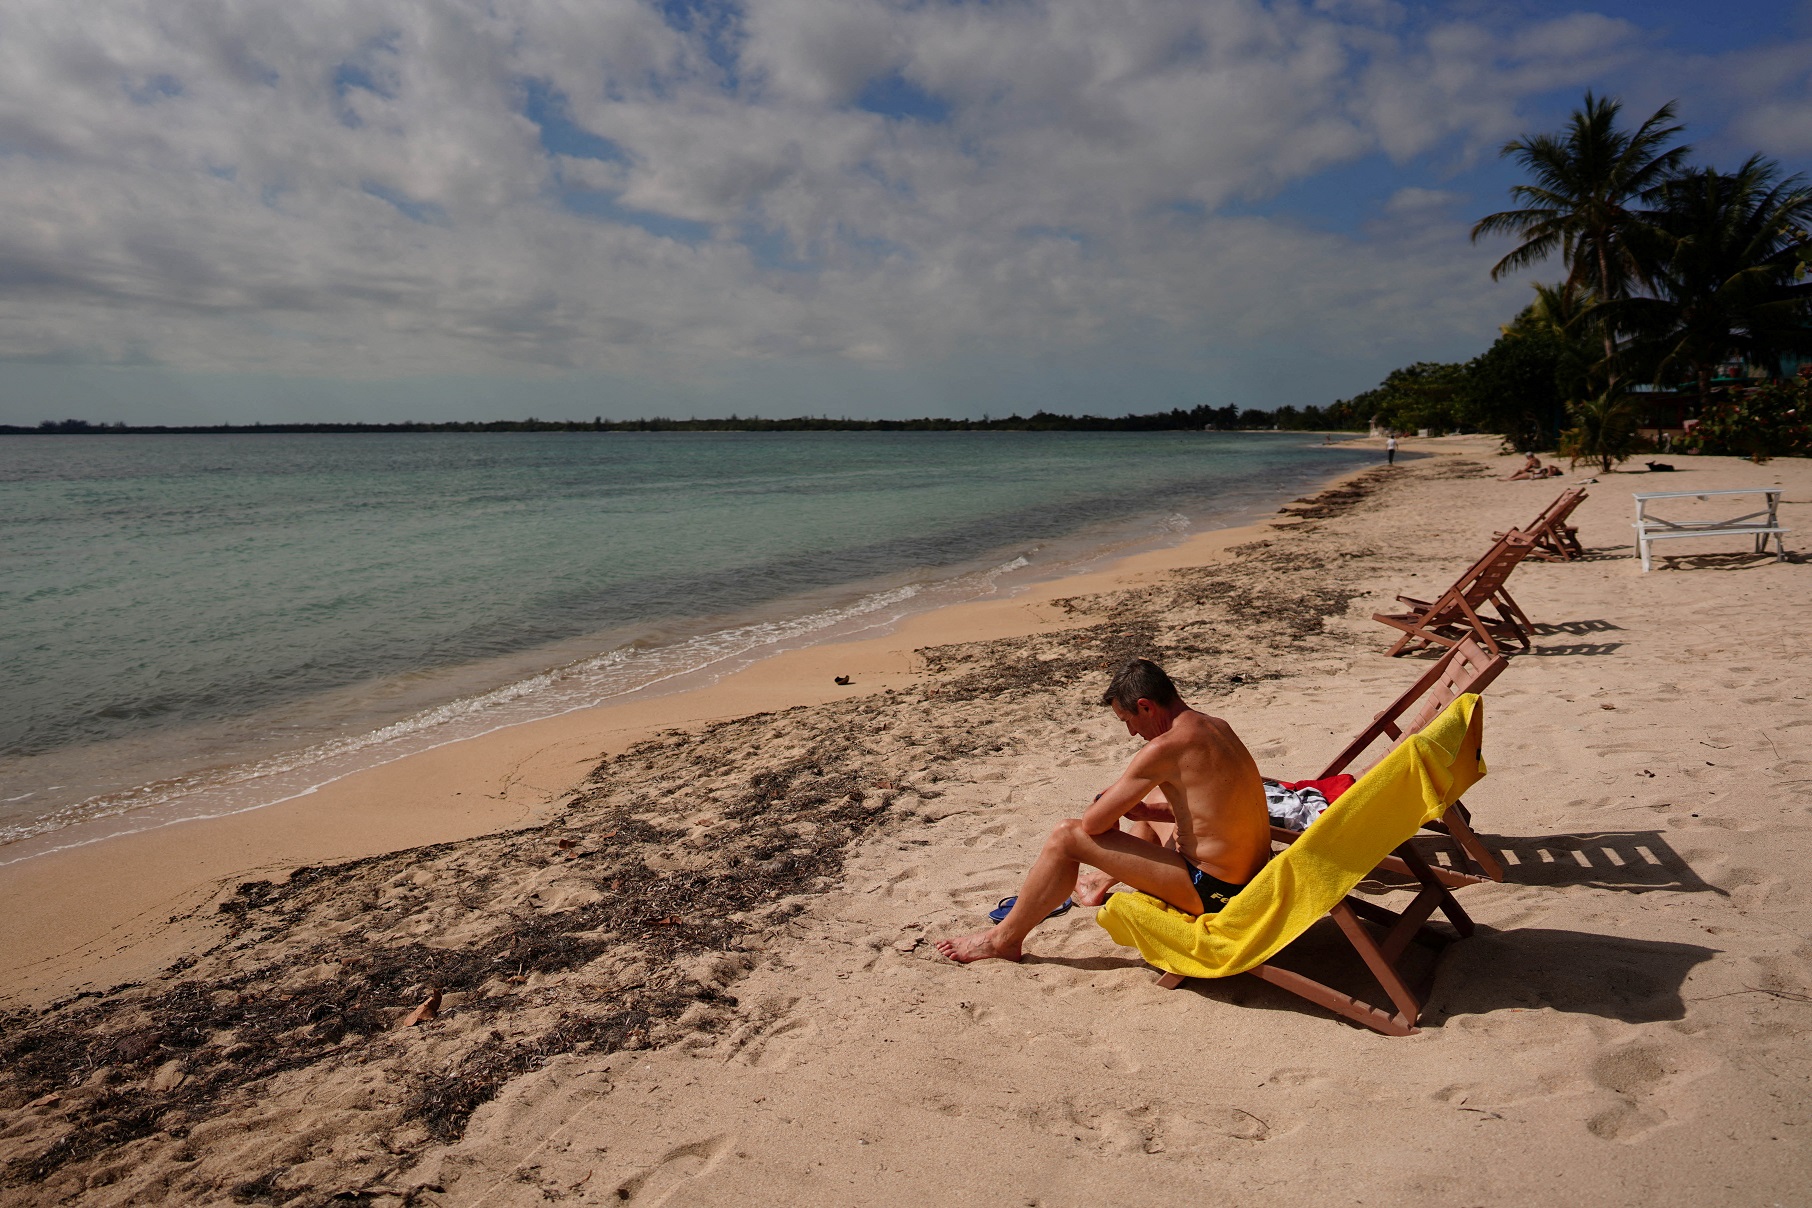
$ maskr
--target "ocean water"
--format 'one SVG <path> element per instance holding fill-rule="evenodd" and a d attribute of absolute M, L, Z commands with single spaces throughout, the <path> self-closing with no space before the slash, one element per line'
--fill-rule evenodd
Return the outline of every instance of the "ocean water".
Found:
<path fill-rule="evenodd" d="M 1294 433 L 951 433 L 670 434 L 493 434 L 21 437 L 0 444 L 0 862 L 122 830 L 254 808 L 417 749 L 634 693 L 710 678 L 785 647 L 874 629 L 917 609 L 1006 590 L 1108 553 L 1255 516 L 1374 455 Z"/>

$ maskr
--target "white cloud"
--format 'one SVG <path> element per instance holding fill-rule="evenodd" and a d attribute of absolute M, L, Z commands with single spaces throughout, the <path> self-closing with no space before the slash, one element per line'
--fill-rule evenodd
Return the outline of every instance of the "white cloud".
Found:
<path fill-rule="evenodd" d="M 1465 195 L 1451 190 L 1432 189 L 1415 186 L 1409 186 L 1398 190 L 1387 199 L 1384 208 L 1387 213 L 1414 215 L 1422 214 L 1454 204 L 1465 199 Z"/>
<path fill-rule="evenodd" d="M 305 0 L 270 6 L 219 0 L 14 0 L 0 16 L 0 358 L 158 364 L 188 370 L 379 378 L 418 374 L 601 371 L 677 380 L 744 362 L 909 365 L 976 356 L 1047 358 L 1132 340 L 1170 342 L 1179 355 L 1305 338 L 1327 352 L 1495 324 L 1506 298 L 1483 279 L 1492 257 L 1437 214 L 1451 194 L 1417 184 L 1399 189 L 1385 210 L 1429 216 L 1410 232 L 1345 236 L 1221 210 L 1381 151 L 1401 161 L 1444 147 L 1477 153 L 1521 129 L 1529 96 L 1582 83 L 1628 59 L 1642 42 L 1629 24 L 1583 13 L 1513 30 L 1459 20 L 1417 24 L 1393 3 L 1258 4 L 1255 0 L 1030 0 L 985 6 L 869 0 L 763 0 L 702 11 L 682 30 L 638 0 Z M 543 137 L 524 109 L 533 90 L 609 154 Z M 878 79 L 948 120 L 891 119 L 855 106 Z"/>

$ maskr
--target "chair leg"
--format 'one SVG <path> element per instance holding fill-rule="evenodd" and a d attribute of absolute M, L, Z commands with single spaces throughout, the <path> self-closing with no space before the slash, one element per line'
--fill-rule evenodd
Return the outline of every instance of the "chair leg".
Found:
<path fill-rule="evenodd" d="M 1533 635 L 1533 623 L 1510 594 L 1506 587 L 1500 586 L 1494 595 L 1500 614 L 1506 617 L 1512 629 L 1518 630 L 1521 643 L 1526 649 L 1530 644 L 1527 635 Z"/>
<path fill-rule="evenodd" d="M 1330 914 L 1357 950 L 1375 978 L 1398 1009 L 1398 1016 L 1406 1027 L 1413 1029 L 1419 1017 L 1421 1004 L 1348 904 L 1343 902 L 1331 909 Z"/>
<path fill-rule="evenodd" d="M 1387 1035 L 1401 1036 L 1416 1034 L 1419 1030 L 1411 1019 L 1406 1019 L 1400 1012 L 1395 1016 L 1302 975 L 1270 965 L 1261 965 L 1248 972 L 1253 976 L 1325 1008 L 1342 1017 Z"/>
<path fill-rule="evenodd" d="M 1497 657 L 1501 652 L 1495 638 L 1473 608 L 1461 597 L 1458 602 L 1460 608 L 1469 620 L 1471 627 L 1490 657 Z"/>
<path fill-rule="evenodd" d="M 1164 972 L 1156 979 L 1155 983 L 1160 989 L 1171 990 L 1180 987 L 1187 979 L 1182 975 L 1170 972 Z"/>
<path fill-rule="evenodd" d="M 1441 819 L 1449 833 L 1466 856 L 1491 880 L 1502 883 L 1505 876 L 1504 869 L 1495 856 L 1471 828 L 1462 809 L 1451 807 Z"/>
<path fill-rule="evenodd" d="M 1409 643 L 1422 637 L 1417 628 L 1388 618 L 1383 614 L 1375 614 L 1373 619 L 1402 630 L 1402 635 L 1387 652 L 1387 657 L 1396 657 L 1405 651 Z"/>
<path fill-rule="evenodd" d="M 1432 895 L 1436 903 L 1462 938 L 1473 935 L 1475 925 L 1432 868 L 1411 843 L 1405 843 L 1397 849 L 1406 863 L 1424 887 L 1422 894 Z"/>

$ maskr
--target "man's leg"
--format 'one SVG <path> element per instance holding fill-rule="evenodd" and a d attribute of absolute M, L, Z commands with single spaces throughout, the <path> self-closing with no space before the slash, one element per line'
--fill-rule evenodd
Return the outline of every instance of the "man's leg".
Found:
<path fill-rule="evenodd" d="M 1079 868 L 1085 863 L 1192 914 L 1203 909 L 1183 860 L 1177 853 L 1117 829 L 1097 836 L 1084 831 L 1080 819 L 1067 819 L 1055 827 L 1023 884 L 1014 907 L 1003 921 L 987 931 L 939 941 L 937 947 L 945 956 L 963 963 L 990 958 L 1020 960 L 1023 940 L 1076 887 Z"/>
<path fill-rule="evenodd" d="M 1094 907 L 1102 905 L 1118 879 L 1101 870 L 1084 867 L 1079 873 L 1075 889 L 1070 896 L 1075 905 Z M 1121 828 L 1126 834 L 1161 847 L 1175 849 L 1175 825 L 1169 823 L 1123 822 Z"/>

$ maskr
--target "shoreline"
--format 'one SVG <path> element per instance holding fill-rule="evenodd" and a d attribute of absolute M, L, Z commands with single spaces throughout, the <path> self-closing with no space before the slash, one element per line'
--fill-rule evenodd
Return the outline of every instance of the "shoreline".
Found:
<path fill-rule="evenodd" d="M 63 784 L 90 785 L 79 798 L 56 795 L 1 827 L 0 868 L 71 847 L 196 819 L 223 817 L 313 795 L 328 784 L 425 750 L 602 704 L 635 702 L 699 688 L 788 649 L 880 631 L 908 616 L 1030 585 L 1265 514 L 1285 496 L 1259 503 L 1242 483 L 1223 499 L 1192 500 L 1193 518 L 1153 511 L 1090 524 L 1060 536 L 1015 538 L 983 553 L 937 568 L 909 568 L 809 590 L 721 615 L 620 626 L 539 648 L 354 684 L 237 719 L 233 736 L 219 724 L 198 721 L 168 734 L 127 735 L 47 754 L 48 763 L 14 768 L 31 799 Z M 1305 460 L 1300 490 L 1314 491 L 1332 478 Z M 378 703 L 393 697 L 416 701 L 397 714 Z M 351 728 L 334 720 L 336 710 L 359 721 Z M 104 767 L 99 782 L 85 772 Z"/>
<path fill-rule="evenodd" d="M 593 765 L 661 732 L 910 687 L 918 678 L 916 651 L 922 647 L 1046 633 L 1081 622 L 1062 616 L 1050 601 L 1133 583 L 1214 558 L 1268 530 L 1268 521 L 1191 532 L 1172 542 L 1154 534 L 1126 554 L 1103 549 L 1074 559 L 1081 567 L 1031 579 L 1009 593 L 940 605 L 885 622 L 879 635 L 825 639 L 764 655 L 705 682 L 575 709 L 447 741 L 355 771 L 282 800 L 217 816 L 177 820 L 57 846 L 0 865 L 0 914 L 19 923 L 0 934 L 0 968 L 10 973 L 0 1007 L 40 1004 L 71 993 L 144 978 L 195 943 L 197 934 L 161 922 L 202 911 L 236 881 L 539 824 L 552 817 Z M 1342 471 L 1323 479 L 1318 490 L 1331 490 L 1373 467 Z M 840 674 L 853 678 L 847 689 L 833 683 Z"/>

